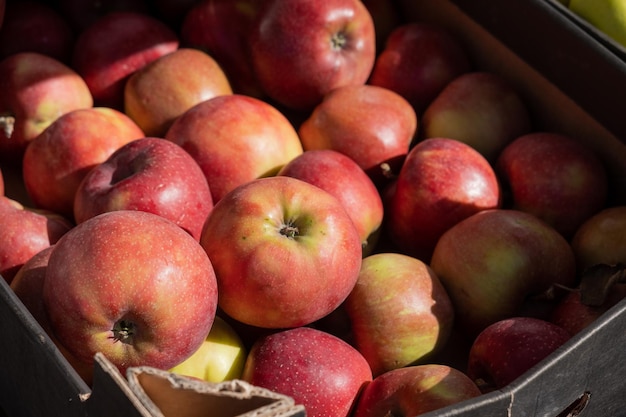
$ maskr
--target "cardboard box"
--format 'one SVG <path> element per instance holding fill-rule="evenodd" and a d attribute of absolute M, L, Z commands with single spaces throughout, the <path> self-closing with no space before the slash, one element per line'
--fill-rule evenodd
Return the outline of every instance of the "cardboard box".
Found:
<path fill-rule="evenodd" d="M 404 0 L 400 3 L 409 19 L 441 24 L 459 37 L 469 52 L 476 67 L 502 74 L 516 87 L 530 108 L 536 129 L 556 131 L 572 135 L 595 150 L 606 164 L 610 175 L 612 204 L 626 203 L 626 145 L 617 137 L 626 138 L 626 124 L 622 106 L 601 101 L 599 94 L 612 90 L 613 98 L 626 79 L 626 70 L 611 58 L 550 13 L 543 0 L 512 0 L 505 2 L 482 0 Z M 96 356 L 94 385 L 90 388 L 80 379 L 45 333 L 4 281 L 0 280 L 0 407 L 8 416 L 178 416 L 305 416 L 305 410 L 289 398 L 241 383 L 214 385 L 179 377 L 151 368 L 132 368 L 127 375 L 122 375 L 101 355 Z M 424 415 L 428 417 L 461 416 L 612 416 L 625 415 L 623 394 L 626 390 L 626 379 L 620 376 L 620 366 L 626 363 L 626 350 L 621 345 L 626 324 L 626 300 L 605 314 L 597 323 L 574 338 L 507 388 Z M 8 178 L 7 194 L 28 202 L 17 175 Z M 585 77 L 594 87 L 575 89 L 573 85 Z M 569 70 L 573 73 L 560 79 Z"/>

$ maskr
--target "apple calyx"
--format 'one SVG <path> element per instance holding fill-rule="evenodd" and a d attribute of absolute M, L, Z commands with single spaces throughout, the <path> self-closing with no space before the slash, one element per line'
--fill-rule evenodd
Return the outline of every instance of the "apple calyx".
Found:
<path fill-rule="evenodd" d="M 11 138 L 12 134 L 13 134 L 15 122 L 15 118 L 13 115 L 7 114 L 2 114 L 4 115 L 0 115 L 0 128 L 4 134 L 6 138 Z"/>
<path fill-rule="evenodd" d="M 332 35 L 331 39 L 331 46 L 332 50 L 337 51 L 341 51 L 345 46 L 347 42 L 347 38 L 346 34 L 342 31 L 337 32 Z"/>
<path fill-rule="evenodd" d="M 118 342 L 119 341 L 126 344 L 132 344 L 133 340 L 133 337 L 136 332 L 136 326 L 134 322 L 123 319 L 116 321 L 112 329 L 114 342 Z"/>
<path fill-rule="evenodd" d="M 279 231 L 280 234 L 290 239 L 294 239 L 299 236 L 299 229 L 294 223 L 290 221 L 285 224 L 282 225 Z"/>

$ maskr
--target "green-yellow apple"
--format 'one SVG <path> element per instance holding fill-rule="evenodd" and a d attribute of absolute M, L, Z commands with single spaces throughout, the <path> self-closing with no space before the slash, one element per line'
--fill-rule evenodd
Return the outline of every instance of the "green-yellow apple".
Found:
<path fill-rule="evenodd" d="M 374 378 L 364 389 L 360 396 L 352 417 L 380 417 L 384 416 L 405 417 L 413 417 L 479 396 L 481 392 L 475 383 L 462 371 L 446 365 L 436 364 L 425 364 L 405 367 L 389 371 Z"/>
<path fill-rule="evenodd" d="M 124 112 L 137 123 L 147 136 L 163 137 L 175 119 L 190 108 L 199 103 L 219 95 L 232 94 L 232 90 L 228 80 L 222 69 L 216 60 L 204 52 L 196 49 L 186 48 L 180 48 L 175 51 L 160 57 L 134 72 L 125 83 L 124 96 Z"/>
<path fill-rule="evenodd" d="M 249 50 L 253 71 L 262 89 L 270 98 L 289 108 L 309 111 L 320 102 L 325 94 L 336 88 L 347 85 L 360 85 L 366 82 L 371 72 L 375 58 L 375 32 L 373 20 L 368 10 L 360 0 L 326 0 L 322 2 L 314 0 L 266 0 L 256 19 L 249 37 Z"/>
<path fill-rule="evenodd" d="M 259 338 L 250 350 L 244 368 L 242 379 L 250 383 L 292 397 L 297 404 L 305 405 L 307 417 L 348 417 L 356 402 L 359 394 L 365 385 L 372 380 L 371 371 L 366 361 L 356 349 L 341 339 L 325 332 L 308 327 L 299 327 L 281 331 Z"/>
<path fill-rule="evenodd" d="M 220 317 L 216 316 L 208 336 L 199 349 L 181 363 L 170 369 L 171 372 L 193 377 L 210 382 L 218 383 L 226 380 L 241 379 L 245 362 L 247 355 L 247 351 L 242 340 L 233 327 Z"/>
<path fill-rule="evenodd" d="M 144 137 L 142 130 L 125 114 L 111 108 L 101 107 L 75 110 L 65 114 L 57 119 L 37 137 L 30 142 L 24 154 L 22 165 L 22 174 L 26 191 L 36 207 L 56 212 L 73 220 L 73 207 L 76 190 L 84 177 L 93 167 L 103 162 L 115 151 L 132 140 Z"/>
<path fill-rule="evenodd" d="M 191 154 L 203 171 L 208 181 L 214 203 L 218 202 L 224 195 L 238 186 L 258 178 L 274 175 L 288 162 L 303 152 L 302 144 L 296 130 L 286 117 L 273 106 L 262 100 L 239 94 L 232 94 L 215 97 L 195 105 L 180 116 L 172 125 L 164 137 L 174 142 Z"/>
<path fill-rule="evenodd" d="M 606 0 L 602 1 L 584 0 L 570 0 L 567 5 L 572 12 L 581 17 L 593 26 L 611 38 L 626 49 L 626 3 L 621 0 Z"/>
<path fill-rule="evenodd" d="M 220 293 L 219 305 L 230 317 L 250 325 L 267 328 L 286 328 L 306 325 L 327 315 L 342 303 L 356 284 L 362 259 L 361 239 L 350 217 L 339 200 L 323 189 L 293 177 L 275 176 L 253 180 L 234 189 L 216 203 L 205 223 L 200 242 L 214 265 Z"/>
<path fill-rule="evenodd" d="M 167 370 L 181 362 L 197 350 L 207 337 L 213 322 L 217 305 L 217 288 L 214 271 L 208 257 L 197 241 L 173 222 L 155 214 L 132 210 L 121 210 L 101 214 L 77 225 L 56 243 L 49 259 L 43 289 L 43 300 L 53 331 L 61 343 L 78 359 L 93 364 L 95 352 L 102 352 L 123 374 L 128 367 L 149 366 Z"/>
<path fill-rule="evenodd" d="M 416 258 L 396 253 L 389 252 L 370 255 L 364 258 L 356 285 L 344 303 L 344 307 L 349 317 L 355 346 L 367 360 L 375 377 L 390 370 L 422 362 L 438 351 L 446 344 L 453 326 L 454 312 L 449 296 L 439 279 L 428 265 Z"/>
<path fill-rule="evenodd" d="M 163 138 L 146 137 L 134 140 L 119 148 L 104 161 L 93 168 L 86 174 L 75 192 L 74 205 L 74 218 L 77 224 L 102 213 L 115 210 L 138 210 L 150 212 L 164 217 L 177 224 L 198 240 L 204 223 L 213 206 L 211 194 L 207 181 L 201 169 L 192 157 L 179 146 Z"/>

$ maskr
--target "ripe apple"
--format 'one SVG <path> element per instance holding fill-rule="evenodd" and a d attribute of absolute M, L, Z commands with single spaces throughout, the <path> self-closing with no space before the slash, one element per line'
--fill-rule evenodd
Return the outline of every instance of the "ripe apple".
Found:
<path fill-rule="evenodd" d="M 505 387 L 541 361 L 570 339 L 570 334 L 562 328 L 545 320 L 521 316 L 500 320 L 486 327 L 475 339 L 470 349 L 468 363 L 467 374 L 480 388 L 482 392 L 487 392 Z"/>
<path fill-rule="evenodd" d="M 374 183 L 354 160 L 339 152 L 329 149 L 321 149 L 304 152 L 287 163 L 277 174 L 299 179 L 320 187 L 334 196 L 341 202 L 351 218 L 360 236 L 364 254 L 370 253 L 376 244 L 383 218 L 383 204 L 382 199 Z"/>
<path fill-rule="evenodd" d="M 549 132 L 532 132 L 515 139 L 505 147 L 496 162 L 496 170 L 502 182 L 509 200 L 506 204 L 513 208 L 531 213 L 548 223 L 567 238 L 571 238 L 580 225 L 590 217 L 605 207 L 608 193 L 608 182 L 606 169 L 597 155 L 570 136 Z"/>
<path fill-rule="evenodd" d="M 131 12 L 147 14 L 151 13 L 151 7 L 148 0 L 111 0 L 107 1 L 93 0 L 56 0 L 55 3 L 62 14 L 68 21 L 76 33 L 80 33 L 86 29 L 103 16 L 112 12 Z"/>
<path fill-rule="evenodd" d="M 175 51 L 179 45 L 177 34 L 164 23 L 147 14 L 134 12 L 111 12 L 99 18 L 79 34 L 76 40 L 72 57 L 72 67 L 83 77 L 91 92 L 96 106 L 109 107 L 122 111 L 124 102 L 124 86 L 130 75 L 159 57 Z"/>
<path fill-rule="evenodd" d="M 103 162 L 116 150 L 130 141 L 144 137 L 144 133 L 130 118 L 123 113 L 113 109 L 104 107 L 94 107 L 86 109 L 78 109 L 65 114 L 57 119 L 37 137 L 30 142 L 24 154 L 22 166 L 22 174 L 26 191 L 36 207 L 59 213 L 69 219 L 73 219 L 75 193 L 84 176 L 94 167 Z"/>
<path fill-rule="evenodd" d="M 321 2 L 314 0 L 266 0 L 251 31 L 249 44 L 252 68 L 263 91 L 275 101 L 289 108 L 309 110 L 320 102 L 325 94 L 336 88 L 347 85 L 361 85 L 367 81 L 375 61 L 375 33 L 373 20 L 365 5 L 359 0 L 328 0 Z"/>
<path fill-rule="evenodd" d="M 480 211 L 500 207 L 500 186 L 494 170 L 487 160 L 475 149 L 460 141 L 444 138 L 430 138 L 417 143 L 408 154 L 395 183 L 395 190 L 391 195 L 386 213 L 386 229 L 391 239 L 401 252 L 414 256 L 428 263 L 431 258 L 435 245 L 443 233 L 458 222 Z"/>
<path fill-rule="evenodd" d="M 445 286 L 454 306 L 456 326 L 467 335 L 474 337 L 487 326 L 499 320 L 517 315 L 534 297 L 538 300 L 549 295 L 556 285 L 574 287 L 576 279 L 576 271 L 574 255 L 568 241 L 553 228 L 533 215 L 516 210 L 492 209 L 478 212 L 453 226 L 442 235 L 435 247 L 430 266 Z"/>
<path fill-rule="evenodd" d="M 218 96 L 200 103 L 183 113 L 172 125 L 164 137 L 174 142 L 191 154 L 203 171 L 208 181 L 214 203 L 218 202 L 224 195 L 238 186 L 257 178 L 274 175 L 288 162 L 303 152 L 302 145 L 296 130 L 285 116 L 273 106 L 262 100 L 238 94 Z"/>
<path fill-rule="evenodd" d="M 209 55 L 197 49 L 181 48 L 175 51 L 160 57 L 134 72 L 128 79 L 125 85 L 124 96 L 124 112 L 137 123 L 147 136 L 163 137 L 175 119 L 187 110 L 199 103 L 219 95 L 233 94 L 229 82 L 219 64 Z"/>
<path fill-rule="evenodd" d="M 450 82 L 461 75 L 469 72 L 472 69 L 468 54 L 461 42 L 442 26 L 419 22 L 413 22 L 397 25 L 387 38 L 384 47 L 377 57 L 371 74 L 368 83 L 387 88 L 398 93 L 410 102 L 417 114 L 421 116 L 425 109 Z"/>
<path fill-rule="evenodd" d="M 1 167 L 0 168 L 0 196 L 4 196 L 5 194 L 5 190 L 4 175 L 3 175 Z"/>
<path fill-rule="evenodd" d="M 55 213 L 43 210 L 39 210 L 28 207 L 15 200 L 5 196 L 0 196 L 0 230 L 2 230 L 2 239 L 0 239 L 0 274 L 9 285 L 20 268 L 34 255 L 44 249 L 54 244 L 74 226 L 69 221 Z"/>
<path fill-rule="evenodd" d="M 416 258 L 396 253 L 375 253 L 364 258 L 356 285 L 345 301 L 344 307 L 349 317 L 355 346 L 368 362 L 374 377 L 391 370 L 420 362 L 440 350 L 446 343 L 452 329 L 454 314 L 452 304 L 444 287 L 428 265 Z"/>
<path fill-rule="evenodd" d="M 293 398 L 296 403 L 304 405 L 308 417 L 345 417 L 349 416 L 363 387 L 372 380 L 371 371 L 366 361 L 359 352 L 346 342 L 334 336 L 319 330 L 307 327 L 299 327 L 274 333 L 261 338 L 252 346 L 245 364 L 242 379 L 254 385 L 262 387 Z"/>
<path fill-rule="evenodd" d="M 214 322 L 206 339 L 197 350 L 188 358 L 171 369 L 170 372 L 193 377 L 210 382 L 218 383 L 226 380 L 241 379 L 247 355 L 247 351 L 240 336 L 230 324 L 219 316 L 215 316 Z"/>
<path fill-rule="evenodd" d="M 450 366 L 438 364 L 423 364 L 394 369 L 376 377 L 365 387 L 360 395 L 352 417 L 378 417 L 383 416 L 406 417 L 413 417 L 479 396 L 481 392 L 475 383 L 463 372 Z"/>
<path fill-rule="evenodd" d="M 14 54 L 0 61 L 0 87 L 4 93 L 0 96 L 0 161 L 13 164 L 20 162 L 27 144 L 37 136 L 50 124 L 62 115 L 74 110 L 93 107 L 93 98 L 84 80 L 71 68 L 54 58 L 34 52 L 24 52 Z"/>
<path fill-rule="evenodd" d="M 150 366 L 161 369 L 169 369 L 181 362 L 197 350 L 207 337 L 214 319 L 217 303 L 217 287 L 214 272 L 210 261 L 197 241 L 173 222 L 155 214 L 132 210 L 122 210 L 101 214 L 77 225 L 57 242 L 50 256 L 44 282 L 43 299 L 54 333 L 62 344 L 81 361 L 92 363 L 95 352 L 101 352 L 123 373 L 131 366 Z"/>
<path fill-rule="evenodd" d="M 234 189 L 216 203 L 204 226 L 200 242 L 211 260 L 215 269 L 220 293 L 219 306 L 231 317 L 244 323 L 265 328 L 287 328 L 309 324 L 331 312 L 344 301 L 354 286 L 358 277 L 362 256 L 361 242 L 354 224 L 340 201 L 322 188 L 285 175 L 253 180 Z"/>
<path fill-rule="evenodd" d="M 380 87 L 368 85 L 355 85 L 336 88 L 325 95 L 323 101 L 314 108 L 310 115 L 299 127 L 298 131 L 304 150 L 332 149 L 350 157 L 366 172 L 378 187 L 388 182 L 389 174 L 397 174 L 408 152 L 412 141 L 416 133 L 418 124 L 417 115 L 409 103 L 400 95 L 390 90 Z"/>
<path fill-rule="evenodd" d="M 459 140 L 468 144 L 476 149 L 492 163 L 493 163 L 504 147 L 514 139 L 531 131 L 530 115 L 526 104 L 511 84 L 501 76 L 493 72 L 473 71 L 461 75 L 450 81 L 424 111 L 421 121 L 422 138 L 441 137 Z"/>

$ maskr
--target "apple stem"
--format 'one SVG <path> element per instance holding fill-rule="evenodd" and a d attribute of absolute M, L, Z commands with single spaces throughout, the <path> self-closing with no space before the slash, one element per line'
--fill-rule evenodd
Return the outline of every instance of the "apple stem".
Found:
<path fill-rule="evenodd" d="M 15 117 L 10 115 L 0 115 L 0 128 L 4 134 L 7 138 L 11 138 L 12 135 L 14 130 L 15 121 Z"/>
<path fill-rule="evenodd" d="M 136 330 L 136 327 L 134 323 L 126 320 L 118 320 L 114 325 L 113 330 L 112 328 L 114 342 L 122 341 L 122 343 L 131 344 L 134 335 Z"/>
<path fill-rule="evenodd" d="M 384 162 L 380 164 L 381 171 L 384 178 L 390 179 L 392 180 L 397 178 L 397 175 L 392 171 L 391 167 L 388 163 Z"/>

